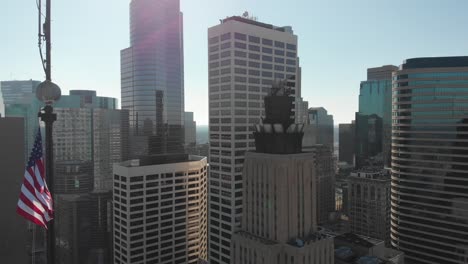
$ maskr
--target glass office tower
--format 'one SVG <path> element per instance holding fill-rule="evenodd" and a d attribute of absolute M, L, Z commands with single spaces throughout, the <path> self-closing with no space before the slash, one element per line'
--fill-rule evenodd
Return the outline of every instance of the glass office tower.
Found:
<path fill-rule="evenodd" d="M 121 51 L 121 87 L 122 109 L 128 109 L 130 114 L 131 152 L 132 156 L 151 154 L 172 153 L 183 152 L 184 136 L 183 124 L 184 120 L 184 94 L 183 71 L 183 32 L 182 17 L 179 0 L 132 0 L 130 4 L 130 47 Z"/>
<path fill-rule="evenodd" d="M 391 216 L 391 237 L 393 246 L 405 252 L 408 263 L 468 263 L 468 57 L 440 57 L 407 59 L 393 77 L 392 130 L 392 169 Z"/>
<path fill-rule="evenodd" d="M 392 65 L 386 65 L 381 67 L 371 68 L 367 69 L 367 80 L 360 83 L 359 106 L 359 112 L 357 112 L 355 118 L 356 122 L 355 129 L 356 143 L 355 147 L 356 159 L 356 167 L 360 168 L 371 163 L 383 164 L 387 167 L 390 163 L 390 145 L 391 115 L 391 86 L 392 88 L 391 77 L 392 71 L 397 70 L 397 67 Z"/>

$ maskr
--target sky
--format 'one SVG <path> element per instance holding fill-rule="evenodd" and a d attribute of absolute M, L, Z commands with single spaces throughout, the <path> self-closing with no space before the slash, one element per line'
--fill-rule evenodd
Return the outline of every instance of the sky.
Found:
<path fill-rule="evenodd" d="M 257 17 L 259 21 L 280 26 L 290 25 L 299 38 L 298 53 L 302 70 L 302 95 L 311 107 L 324 106 L 334 117 L 335 123 L 349 123 L 358 109 L 359 83 L 366 78 L 366 68 L 390 64 L 399 66 L 406 58 L 441 56 L 468 56 L 468 1 L 460 0 L 294 0 L 287 1 L 273 0 L 181 0 L 181 10 L 184 14 L 185 103 L 185 111 L 194 111 L 197 124 L 208 124 L 208 102 L 207 29 L 218 24 L 219 19 L 234 15 L 241 15 L 245 10 Z M 120 50 L 129 47 L 129 0 L 52 0 L 52 80 L 62 88 L 62 95 L 73 89 L 95 89 L 99 95 L 120 98 Z M 3 0 L 2 4 L 0 54 L 0 80 L 44 79 L 37 44 L 37 11 L 36 0 Z"/>

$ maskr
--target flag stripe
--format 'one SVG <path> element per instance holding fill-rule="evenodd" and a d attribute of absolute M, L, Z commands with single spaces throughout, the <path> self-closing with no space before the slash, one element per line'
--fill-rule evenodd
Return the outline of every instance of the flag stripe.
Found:
<path fill-rule="evenodd" d="M 46 225 L 43 219 L 42 215 L 35 212 L 21 201 L 18 202 L 17 212 L 22 216 L 36 224 L 46 227 Z"/>
<path fill-rule="evenodd" d="M 30 193 L 36 197 L 36 198 L 43 206 L 45 208 L 50 212 L 52 212 L 50 202 L 46 201 L 47 197 L 43 197 L 46 196 L 42 194 L 35 189 L 32 184 L 31 185 L 32 180 L 29 175 L 25 175 L 25 181 L 23 182 L 22 191 L 24 186 Z"/>
<path fill-rule="evenodd" d="M 23 182 L 17 206 L 17 213 L 26 219 L 37 225 L 47 228 L 47 223 L 53 219 L 53 203 L 51 194 L 48 189 L 45 178 L 45 171 L 42 152 L 42 143 L 40 129 L 38 130 L 33 148 L 27 165 L 25 170 Z"/>

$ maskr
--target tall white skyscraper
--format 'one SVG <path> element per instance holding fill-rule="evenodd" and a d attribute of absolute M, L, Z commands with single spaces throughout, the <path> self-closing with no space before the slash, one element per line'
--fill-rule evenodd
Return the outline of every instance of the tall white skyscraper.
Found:
<path fill-rule="evenodd" d="M 297 50 L 297 36 L 293 34 L 291 27 L 279 27 L 259 22 L 246 16 L 242 17 L 234 16 L 222 20 L 220 24 L 208 29 L 209 55 L 209 113 L 210 139 L 209 224 L 209 257 L 210 263 L 230 263 L 231 235 L 240 224 L 242 209 L 242 172 L 245 152 L 254 148 L 254 141 L 252 135 L 252 128 L 264 114 L 263 98 L 269 91 L 274 80 L 287 80 L 287 84 L 291 87 L 291 96 L 300 97 L 300 71 Z"/>

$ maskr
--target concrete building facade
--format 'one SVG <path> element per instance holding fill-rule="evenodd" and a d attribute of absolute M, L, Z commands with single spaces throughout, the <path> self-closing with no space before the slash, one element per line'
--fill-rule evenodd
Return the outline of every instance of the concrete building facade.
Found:
<path fill-rule="evenodd" d="M 171 154 L 167 155 L 151 156 L 114 165 L 114 186 L 113 190 L 114 214 L 114 263 L 119 264 L 127 263 L 131 264 L 146 263 L 186 263 L 195 264 L 207 259 L 207 161 L 206 157 Z"/>
<path fill-rule="evenodd" d="M 231 236 L 233 232 L 240 224 L 242 209 L 242 171 L 245 152 L 254 149 L 254 142 L 251 134 L 253 125 L 259 122 L 261 117 L 264 116 L 263 97 L 268 94 L 274 80 L 287 80 L 287 84 L 291 89 L 291 98 L 300 97 L 300 70 L 297 49 L 297 36 L 293 34 L 291 27 L 279 27 L 269 24 L 262 23 L 246 17 L 235 16 L 221 20 L 221 24 L 208 28 L 209 91 L 210 172 L 209 202 L 210 206 L 210 254 L 210 263 L 230 263 Z"/>
<path fill-rule="evenodd" d="M 363 169 L 352 173 L 348 178 L 348 212 L 350 227 L 350 231 L 357 234 L 378 239 L 385 241 L 386 245 L 390 247 L 390 193 L 391 183 L 389 170 L 383 170 L 380 168 L 363 168 Z"/>

